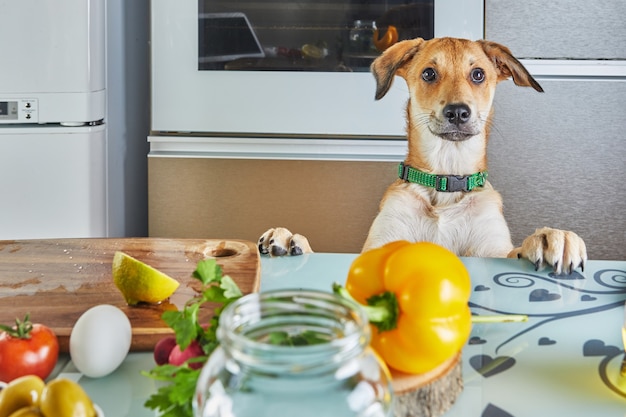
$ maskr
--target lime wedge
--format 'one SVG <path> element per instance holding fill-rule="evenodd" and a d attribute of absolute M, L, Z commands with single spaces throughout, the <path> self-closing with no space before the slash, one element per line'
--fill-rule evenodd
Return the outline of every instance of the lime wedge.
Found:
<path fill-rule="evenodd" d="M 321 48 L 317 46 L 310 44 L 306 44 L 302 46 L 302 54 L 306 57 L 314 58 L 315 59 L 319 59 L 324 58 L 324 50 Z"/>
<path fill-rule="evenodd" d="M 158 303 L 170 297 L 176 290 L 180 284 L 176 280 L 148 265 L 122 252 L 117 251 L 114 256 L 112 266 L 113 281 L 122 294 L 129 305 L 134 305 L 140 302 L 151 303 Z"/>

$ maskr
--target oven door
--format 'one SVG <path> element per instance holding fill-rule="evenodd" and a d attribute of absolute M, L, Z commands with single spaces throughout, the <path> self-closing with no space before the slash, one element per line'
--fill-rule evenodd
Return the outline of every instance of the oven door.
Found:
<path fill-rule="evenodd" d="M 374 101 L 375 82 L 368 70 L 369 63 L 380 51 L 370 44 L 382 4 L 408 3 L 404 1 L 378 1 L 354 2 L 306 1 L 242 2 L 235 0 L 152 0 L 151 31 L 152 132 L 158 134 L 167 132 L 246 137 L 321 137 L 396 138 L 404 136 L 405 122 L 403 108 L 407 99 L 405 82 L 398 78 L 382 101 Z M 455 36 L 475 39 L 483 37 L 483 0 L 433 0 L 408 2 L 410 7 L 429 3 L 431 9 L 423 36 Z M 218 49 L 212 43 L 217 39 L 232 39 L 233 35 L 241 40 L 239 47 L 225 40 Z M 379 41 L 389 32 L 388 23 L 379 21 Z M 234 25 L 223 25 L 229 19 L 237 25 L 237 33 L 232 34 Z M 402 37 L 402 22 L 393 22 L 398 29 Z M 369 4 L 370 9 L 363 9 L 363 3 Z"/>

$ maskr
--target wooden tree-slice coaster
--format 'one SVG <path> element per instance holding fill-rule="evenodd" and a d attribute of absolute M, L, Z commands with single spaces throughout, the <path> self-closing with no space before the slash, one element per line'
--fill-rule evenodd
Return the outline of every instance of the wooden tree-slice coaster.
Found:
<path fill-rule="evenodd" d="M 392 369 L 391 370 L 393 390 L 396 395 L 394 410 L 395 417 L 439 417 L 452 406 L 463 389 L 461 352 L 433 370 L 422 375 L 408 374 Z"/>

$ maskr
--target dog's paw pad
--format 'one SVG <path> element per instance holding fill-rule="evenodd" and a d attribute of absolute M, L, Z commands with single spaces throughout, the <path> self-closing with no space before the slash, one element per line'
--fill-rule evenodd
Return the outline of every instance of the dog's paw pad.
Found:
<path fill-rule="evenodd" d="M 270 248 L 270 243 L 274 230 L 272 227 L 271 229 L 269 229 L 260 236 L 257 242 L 258 249 L 260 253 L 260 254 L 265 255 L 269 254 Z"/>
<path fill-rule="evenodd" d="M 305 236 L 298 234 L 294 234 L 291 238 L 289 245 L 289 254 L 293 256 L 301 255 L 305 253 L 311 253 L 313 252 L 311 248 L 308 240 Z"/>
<path fill-rule="evenodd" d="M 280 246 L 275 245 L 270 242 L 270 255 L 273 257 L 279 257 L 284 256 L 288 254 L 288 251 L 284 248 Z"/>

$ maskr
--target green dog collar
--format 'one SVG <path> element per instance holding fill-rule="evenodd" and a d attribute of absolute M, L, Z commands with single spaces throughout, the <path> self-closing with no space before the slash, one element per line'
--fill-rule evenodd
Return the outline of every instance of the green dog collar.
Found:
<path fill-rule="evenodd" d="M 455 192 L 459 191 L 468 192 L 477 187 L 483 187 L 485 183 L 488 174 L 487 171 L 480 172 L 465 176 L 451 175 L 439 175 L 427 173 L 406 165 L 402 162 L 399 166 L 398 173 L 400 179 L 410 182 L 433 188 L 442 192 Z"/>

